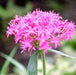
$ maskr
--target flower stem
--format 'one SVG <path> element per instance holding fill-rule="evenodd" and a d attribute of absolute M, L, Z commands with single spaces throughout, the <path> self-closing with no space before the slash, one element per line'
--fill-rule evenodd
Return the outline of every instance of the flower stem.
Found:
<path fill-rule="evenodd" d="M 42 58 L 43 68 L 43 75 L 46 75 L 46 71 L 45 60 L 45 54 L 43 50 L 42 54 Z"/>

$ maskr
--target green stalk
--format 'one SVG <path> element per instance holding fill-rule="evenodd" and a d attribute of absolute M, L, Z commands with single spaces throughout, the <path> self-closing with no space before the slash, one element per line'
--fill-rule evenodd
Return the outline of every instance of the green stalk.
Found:
<path fill-rule="evenodd" d="M 43 50 L 42 54 L 42 58 L 43 68 L 43 75 L 46 75 L 46 71 L 45 60 L 45 54 Z"/>

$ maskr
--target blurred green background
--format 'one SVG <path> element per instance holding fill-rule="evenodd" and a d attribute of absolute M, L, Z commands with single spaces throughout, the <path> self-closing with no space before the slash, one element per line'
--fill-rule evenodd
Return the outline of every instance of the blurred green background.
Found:
<path fill-rule="evenodd" d="M 70 21 L 74 21 L 76 25 L 76 1 L 74 0 L 0 0 L 0 52 L 2 52 L 8 55 L 12 52 L 11 51 L 15 45 L 14 38 L 13 36 L 10 36 L 8 40 L 6 37 L 6 32 L 8 24 L 9 21 L 14 18 L 15 15 L 21 15 L 21 16 L 25 15 L 29 12 L 31 12 L 37 8 L 45 11 L 54 10 L 56 12 L 60 13 L 60 14 L 64 19 L 68 19 Z M 47 53 L 46 56 L 46 63 L 47 71 L 47 75 L 76 75 L 76 60 L 71 59 L 66 57 L 63 57 L 53 53 Z M 74 56 L 76 56 L 76 36 L 75 38 L 74 36 L 72 41 L 68 40 L 67 42 L 63 41 L 65 42 L 61 43 L 61 46 L 56 49 L 59 50 L 67 54 Z M 19 49 L 19 44 L 17 44 L 18 48 L 15 55 L 14 54 L 14 59 L 19 61 L 21 63 L 26 67 L 27 67 L 28 63 L 30 57 L 28 52 L 27 51 L 24 53 L 20 53 L 21 51 L 20 47 Z M 10 64 L 7 71 L 7 75 L 9 74 L 16 75 L 25 75 L 21 72 L 18 73 L 18 72 L 19 69 L 14 66 L 11 64 Z M 38 68 L 39 74 L 37 75 L 42 75 L 41 59 L 39 59 L 38 64 Z M 5 60 L 4 58 L 0 56 L 0 70 L 1 70 L 4 64 Z"/>

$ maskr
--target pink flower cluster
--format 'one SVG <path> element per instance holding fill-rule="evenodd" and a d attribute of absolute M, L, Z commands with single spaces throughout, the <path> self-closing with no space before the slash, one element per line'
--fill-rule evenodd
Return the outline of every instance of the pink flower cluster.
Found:
<path fill-rule="evenodd" d="M 74 35 L 76 35 L 75 32 L 75 27 L 76 27 L 73 22 L 68 22 L 68 20 L 63 20 L 61 16 L 60 17 L 58 13 L 54 13 L 53 11 L 49 11 L 49 12 L 38 10 L 36 10 L 31 13 L 26 14 L 28 15 L 21 17 L 23 16 L 15 16 L 15 19 L 11 20 L 8 27 L 7 28 L 7 38 L 9 35 L 13 35 L 15 36 L 15 40 L 16 44 L 18 42 L 20 42 L 21 46 L 23 50 L 22 49 L 23 53 L 26 49 L 27 47 L 28 51 L 36 50 L 36 49 L 40 50 L 44 50 L 46 53 L 48 48 L 52 48 L 51 45 L 53 44 L 55 45 L 55 49 L 58 45 L 60 45 L 59 41 L 63 41 L 65 38 L 66 42 L 69 38 L 70 40 L 73 38 L 70 38 Z"/>

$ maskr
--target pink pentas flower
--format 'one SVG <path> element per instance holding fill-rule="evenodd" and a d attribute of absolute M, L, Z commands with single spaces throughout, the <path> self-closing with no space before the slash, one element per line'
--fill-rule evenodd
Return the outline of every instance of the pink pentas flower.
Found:
<path fill-rule="evenodd" d="M 36 10 L 31 13 L 29 13 L 25 16 L 21 17 L 22 16 L 17 16 L 16 14 L 15 19 L 11 20 L 8 27 L 7 26 L 7 31 L 6 33 L 8 38 L 10 36 L 8 35 L 13 35 L 15 36 L 15 40 L 16 44 L 18 42 L 20 42 L 21 46 L 22 50 L 23 48 L 22 52 L 24 52 L 27 48 L 30 53 L 33 50 L 44 50 L 46 53 L 48 48 L 52 48 L 51 45 L 54 44 L 55 46 L 55 48 L 61 44 L 58 42 L 65 40 L 67 41 L 69 39 L 71 40 L 73 35 L 76 35 L 75 32 L 75 27 L 76 27 L 74 23 L 72 22 L 67 21 L 69 20 L 63 20 L 61 16 L 59 16 L 59 14 L 52 11 L 46 12 L 47 11 Z"/>

